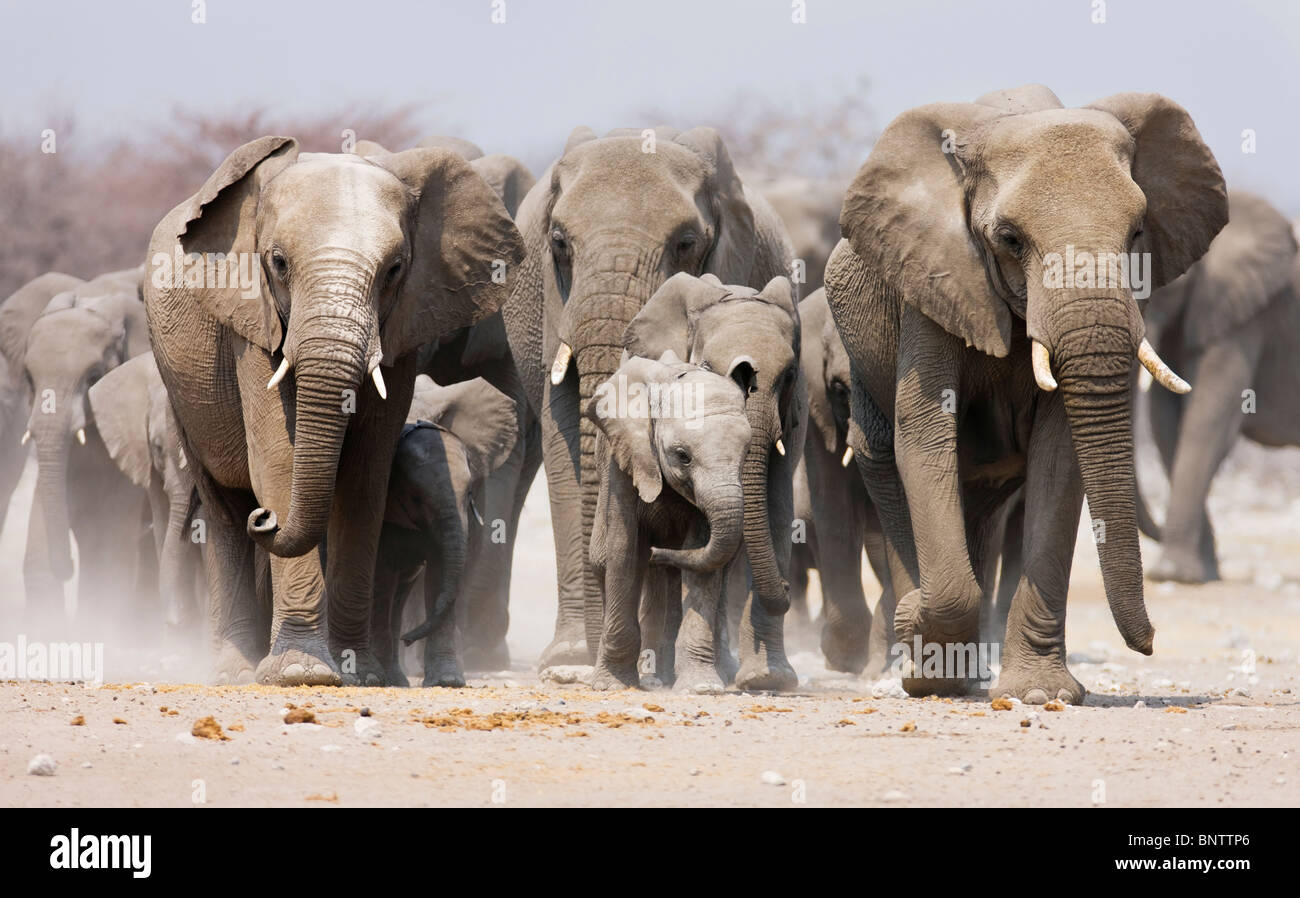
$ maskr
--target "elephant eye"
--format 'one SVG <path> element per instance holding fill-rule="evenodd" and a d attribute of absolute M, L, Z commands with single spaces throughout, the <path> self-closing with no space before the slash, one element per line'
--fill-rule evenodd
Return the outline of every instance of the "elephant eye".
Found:
<path fill-rule="evenodd" d="M 685 467 L 691 465 L 691 455 L 685 449 L 678 447 L 673 450 L 674 458 L 678 465 Z"/>
<path fill-rule="evenodd" d="M 552 250 L 558 257 L 566 255 L 568 251 L 568 243 L 565 234 L 561 228 L 555 226 L 552 230 L 550 235 Z"/>
<path fill-rule="evenodd" d="M 1014 253 L 1018 253 L 1021 248 L 1021 241 L 1014 231 L 1009 228 L 1004 227 L 999 229 L 996 233 L 998 241 L 1008 250 Z"/>
<path fill-rule="evenodd" d="M 282 252 L 278 249 L 273 249 L 270 255 L 272 267 L 276 275 L 282 280 L 286 278 L 288 273 L 288 263 Z"/>
<path fill-rule="evenodd" d="M 685 257 L 693 250 L 698 241 L 697 235 L 692 232 L 688 232 L 679 236 L 676 242 L 675 249 L 676 254 L 680 257 Z"/>
<path fill-rule="evenodd" d="M 391 285 L 395 283 L 402 273 L 404 266 L 403 260 L 398 259 L 389 268 L 385 276 L 387 285 Z"/>

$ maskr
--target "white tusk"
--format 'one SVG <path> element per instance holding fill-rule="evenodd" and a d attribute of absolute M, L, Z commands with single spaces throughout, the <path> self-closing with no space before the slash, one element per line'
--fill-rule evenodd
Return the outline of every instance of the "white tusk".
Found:
<path fill-rule="evenodd" d="M 185 452 L 182 450 L 178 450 L 178 469 L 184 470 L 188 464 Z"/>
<path fill-rule="evenodd" d="M 21 445 L 26 445 L 30 439 L 31 435 L 30 430 L 26 430 L 23 435 L 21 439 Z"/>
<path fill-rule="evenodd" d="M 786 455 L 786 451 L 782 440 L 778 438 L 775 443 L 775 446 L 779 454 L 784 457 Z"/>
<path fill-rule="evenodd" d="M 1037 340 L 1032 340 L 1031 359 L 1034 376 L 1038 386 L 1045 391 L 1050 392 L 1057 389 L 1058 384 L 1051 372 L 1050 354 L 1047 348 Z"/>
<path fill-rule="evenodd" d="M 290 369 L 290 363 L 286 355 L 282 360 L 281 364 L 268 382 L 266 388 L 269 390 L 274 389 L 283 379 Z"/>
<path fill-rule="evenodd" d="M 557 351 L 551 371 L 550 377 L 552 385 L 558 385 L 563 382 L 566 373 L 573 354 L 572 348 L 566 343 L 562 342 Z"/>
<path fill-rule="evenodd" d="M 1158 355 L 1147 339 L 1143 338 L 1138 351 L 1138 359 L 1154 380 L 1170 391 L 1179 394 L 1185 394 L 1191 391 L 1192 387 L 1169 368 Z"/>
<path fill-rule="evenodd" d="M 484 525 L 484 519 L 476 504 L 471 493 L 468 497 L 468 506 L 479 526 Z"/>
<path fill-rule="evenodd" d="M 86 438 L 84 429 L 78 429 L 76 432 L 76 437 L 79 443 L 84 446 L 86 443 Z"/>
<path fill-rule="evenodd" d="M 854 450 L 852 447 L 848 447 L 844 453 L 841 462 L 841 467 L 848 467 L 853 460 L 854 456 Z"/>
<path fill-rule="evenodd" d="M 381 372 L 380 367 L 376 366 L 372 371 L 372 378 L 376 389 L 381 399 L 386 400 L 387 396 L 386 387 Z"/>

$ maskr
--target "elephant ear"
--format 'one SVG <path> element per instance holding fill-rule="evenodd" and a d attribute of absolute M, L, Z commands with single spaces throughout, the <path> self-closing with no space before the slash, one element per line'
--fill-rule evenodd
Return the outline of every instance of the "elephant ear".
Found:
<path fill-rule="evenodd" d="M 1269 203 L 1256 195 L 1235 191 L 1230 194 L 1231 220 L 1219 233 L 1197 267 L 1190 273 L 1189 298 L 1182 328 L 1189 347 L 1198 348 L 1217 340 L 1264 309 L 1273 297 L 1289 283 L 1297 251 L 1297 244 L 1290 222 Z"/>
<path fill-rule="evenodd" d="M 629 323 L 624 333 L 624 346 L 630 355 L 656 360 L 669 350 L 682 358 L 688 357 L 690 350 L 690 300 L 694 294 L 702 292 L 724 294 L 725 290 L 720 284 L 716 286 L 682 271 L 674 275 L 662 284 Z"/>
<path fill-rule="evenodd" d="M 256 254 L 256 214 L 263 186 L 297 159 L 298 145 L 292 138 L 267 136 L 252 141 L 233 151 L 181 209 L 177 239 L 184 253 Z M 245 291 L 236 283 L 226 288 L 186 288 L 186 292 L 203 310 L 250 342 L 270 352 L 278 349 L 283 337 L 280 319 L 269 287 L 263 278 L 262 290 L 252 297 L 242 295 Z M 182 272 L 172 272 L 172 282 L 182 284 Z"/>
<path fill-rule="evenodd" d="M 471 471 L 476 479 L 485 479 L 505 464 L 516 445 L 518 430 L 516 408 L 512 399 L 479 377 L 447 386 L 420 386 L 418 401 L 412 401 L 412 417 L 420 417 L 444 427 L 462 442 Z M 416 416 L 417 405 L 421 414 Z"/>
<path fill-rule="evenodd" d="M 996 292 L 988 276 L 980 250 L 969 231 L 961 171 L 956 155 L 978 127 L 1003 114 L 992 107 L 978 104 L 930 104 L 904 112 L 885 129 L 846 193 L 840 221 L 842 233 L 870 273 L 885 286 L 969 345 L 999 358 L 1009 351 L 1012 320 L 1010 309 Z"/>
<path fill-rule="evenodd" d="M 1020 114 L 1056 108 L 1063 108 L 1063 104 L 1052 90 L 1041 84 L 1027 84 L 1020 87 L 989 92 L 976 99 L 977 104 L 989 106 L 1010 114 Z"/>
<path fill-rule="evenodd" d="M 467 162 L 475 160 L 484 156 L 482 149 L 472 142 L 461 138 L 438 135 L 431 135 L 421 140 L 415 147 L 420 148 L 446 149 L 454 153 Z"/>
<path fill-rule="evenodd" d="M 116 465 L 137 486 L 147 488 L 151 479 L 152 467 L 149 428 L 150 394 L 152 383 L 161 379 L 151 352 L 134 358 L 110 371 L 89 388 L 88 397 L 97 430 Z"/>
<path fill-rule="evenodd" d="M 537 181 L 526 167 L 515 157 L 504 154 L 493 154 L 471 161 L 471 166 L 485 181 L 501 199 L 511 217 L 515 216 L 524 198 Z"/>
<path fill-rule="evenodd" d="M 744 188 L 721 137 L 714 128 L 700 127 L 675 135 L 674 142 L 692 149 L 703 161 L 710 176 L 706 189 L 718 230 L 704 266 L 706 271 L 717 275 L 723 283 L 749 284 L 754 265 L 757 232 L 754 213 L 746 197 Z"/>
<path fill-rule="evenodd" d="M 578 126 L 571 133 L 567 139 L 561 155 L 562 157 L 570 152 L 577 147 L 590 141 L 598 139 L 598 136 L 594 130 L 587 126 Z"/>
<path fill-rule="evenodd" d="M 553 198 L 554 166 L 550 166 L 526 195 L 517 212 L 518 227 L 527 252 L 501 314 L 511 352 L 531 406 L 536 412 L 541 410 L 548 373 L 558 347 L 553 337 L 547 338 L 545 323 L 548 299 L 545 287 L 546 268 L 550 268 L 546 234 Z M 563 311 L 556 296 L 555 321 L 562 317 Z"/>
<path fill-rule="evenodd" d="M 515 272 L 525 253 L 522 239 L 498 197 L 464 160 L 448 149 L 419 148 L 369 160 L 395 174 L 417 197 L 412 245 L 413 255 L 410 269 L 380 329 L 385 365 L 391 363 L 422 345 L 459 328 L 470 326 L 496 312 L 506 301 Z"/>
<path fill-rule="evenodd" d="M 626 359 L 612 377 L 599 387 L 583 412 L 595 424 L 608 442 L 611 457 L 632 479 L 642 501 L 648 503 L 655 501 L 662 491 L 662 475 L 652 443 L 652 421 L 649 414 L 642 415 L 620 414 L 618 399 L 621 391 L 631 399 L 634 384 L 644 384 L 648 398 L 648 384 L 664 381 L 675 374 L 662 363 L 646 358 Z"/>
<path fill-rule="evenodd" d="M 838 446 L 838 433 L 829 394 L 826 366 L 827 360 L 825 339 L 812 339 L 801 345 L 800 364 L 808 386 L 809 418 L 827 452 L 833 454 Z M 801 320 L 808 327 L 811 334 L 824 335 L 824 328 L 830 316 L 824 290 L 819 289 L 801 302 L 799 307 Z"/>
<path fill-rule="evenodd" d="M 1186 109 L 1161 95 L 1152 93 L 1121 93 L 1099 100 L 1088 107 L 1111 113 L 1126 127 L 1136 143 L 1131 165 L 1132 177 L 1146 196 L 1145 243 L 1150 250 L 1154 290 L 1176 279 L 1205 253 L 1213 239 L 1228 221 L 1228 204 L 1224 180 L 1214 155 L 1202 139 Z"/>

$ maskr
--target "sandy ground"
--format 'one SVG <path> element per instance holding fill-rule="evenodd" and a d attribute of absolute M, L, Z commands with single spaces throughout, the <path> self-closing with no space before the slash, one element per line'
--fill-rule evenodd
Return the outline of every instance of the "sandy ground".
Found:
<path fill-rule="evenodd" d="M 175 685 L 201 678 L 202 657 L 120 636 L 106 643 L 104 687 L 12 681 L 0 685 L 0 806 L 448 805 L 1064 805 L 1069 806 L 1296 805 L 1300 793 L 1300 451 L 1267 451 L 1247 444 L 1233 453 L 1211 496 L 1226 581 L 1199 588 L 1148 583 L 1147 602 L 1158 632 L 1154 657 L 1145 658 L 1123 648 L 1104 601 L 1088 527 L 1081 527 L 1067 625 L 1071 669 L 1091 692 L 1083 707 L 993 709 L 986 700 L 906 700 L 894 680 L 869 681 L 826 671 L 811 639 L 795 633 L 792 660 L 802 679 L 797 694 L 685 696 L 667 692 L 594 693 L 581 686 L 540 682 L 533 661 L 550 636 L 555 606 L 553 557 L 543 482 L 539 479 L 526 511 L 512 607 L 512 669 L 471 676 L 470 689 L 277 689 Z M 0 546 L 0 642 L 13 642 L 21 631 L 21 555 L 30 480 L 23 485 Z M 190 735 L 197 720 L 215 717 L 225 740 Z M 58 765 L 53 776 L 28 775 L 29 762 L 44 753 Z M 314 715 L 315 723 L 284 723 L 288 707 Z M 1147 477 L 1152 494 L 1163 508 L 1158 477 Z"/>

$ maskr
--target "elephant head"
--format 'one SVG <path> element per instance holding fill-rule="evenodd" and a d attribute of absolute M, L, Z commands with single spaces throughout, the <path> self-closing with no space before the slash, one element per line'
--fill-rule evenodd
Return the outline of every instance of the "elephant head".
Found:
<path fill-rule="evenodd" d="M 368 378 L 381 399 L 387 395 L 382 371 L 423 344 L 494 313 L 505 299 L 513 270 L 524 254 L 519 236 L 499 199 L 458 155 L 445 149 L 427 148 L 365 158 L 350 154 L 299 154 L 294 139 L 264 136 L 233 151 L 196 194 L 164 221 L 154 237 L 155 262 L 198 254 L 211 266 L 215 260 L 252 259 L 255 285 L 191 284 L 181 277 L 161 278 L 156 267 L 151 284 L 159 293 L 182 293 L 170 302 L 189 302 L 229 327 L 241 339 L 280 360 L 267 388 L 278 388 L 294 409 L 293 466 L 289 506 L 278 511 L 259 507 L 248 519 L 249 537 L 273 554 L 292 557 L 314 549 L 323 537 L 332 508 L 335 475 L 349 416 L 339 413 L 340 397 L 361 389 Z"/>
<path fill-rule="evenodd" d="M 88 390 L 105 375 L 129 359 L 149 350 L 145 308 L 139 301 L 135 285 L 128 279 L 109 281 L 98 279 L 53 297 L 28 334 L 24 362 L 32 403 L 23 442 L 35 442 L 38 470 L 32 522 L 43 521 L 29 531 L 25 568 L 32 576 L 52 575 L 57 583 L 68 580 L 72 573 L 67 487 L 69 453 L 91 451 L 101 443 L 88 399 Z"/>
<path fill-rule="evenodd" d="M 741 470 L 751 441 L 750 426 L 746 417 L 744 394 L 728 379 L 694 365 L 684 364 L 669 350 L 658 360 L 636 357 L 626 358 L 615 374 L 600 387 L 583 412 L 604 434 L 611 460 L 630 477 L 642 503 L 656 502 L 666 485 L 700 510 L 709 524 L 709 537 L 705 546 L 683 549 L 652 547 L 651 561 L 700 572 L 715 571 L 733 558 L 743 538 L 744 498 L 741 486 Z M 603 542 L 598 533 L 592 542 Z"/>
<path fill-rule="evenodd" d="M 1106 523 L 1106 539 L 1098 545 L 1106 594 L 1119 629 L 1129 647 L 1150 654 L 1153 633 L 1144 606 L 1135 510 L 1130 385 L 1135 356 L 1171 389 L 1187 389 L 1146 343 L 1135 286 L 1157 288 L 1173 280 L 1201 256 L 1227 219 L 1226 189 L 1218 165 L 1184 109 L 1159 94 L 1117 94 L 1083 108 L 1067 109 L 1043 86 L 1030 86 L 986 96 L 974 104 L 933 104 L 903 113 L 884 130 L 845 198 L 840 224 L 847 242 L 888 290 L 976 349 L 996 357 L 1009 356 L 1020 318 L 1030 343 L 1016 342 L 1015 349 L 1043 391 L 1060 390 L 1091 514 Z M 831 290 L 831 310 L 851 355 L 863 339 L 866 317 L 836 300 L 845 293 Z"/>
<path fill-rule="evenodd" d="M 825 291 L 820 289 L 799 303 L 799 315 L 807 337 L 803 340 L 800 361 L 808 391 L 808 410 L 810 426 L 810 436 L 819 440 L 827 453 L 835 455 L 846 468 L 852 461 L 854 451 L 850 445 L 849 432 L 853 424 L 851 417 L 851 373 L 849 357 L 830 314 Z"/>
<path fill-rule="evenodd" d="M 791 439 L 798 423 L 801 400 L 799 386 L 800 320 L 788 280 L 779 275 L 761 290 L 725 284 L 712 275 L 697 278 L 683 272 L 670 278 L 638 313 L 624 333 L 629 354 L 655 358 L 668 350 L 734 381 L 745 394 L 745 410 L 752 432 L 742 475 L 745 503 L 745 545 L 754 578 L 755 594 L 771 613 L 783 613 L 789 605 L 788 588 L 776 557 L 769 517 L 769 474 L 772 452 L 786 455 L 786 441 Z"/>

